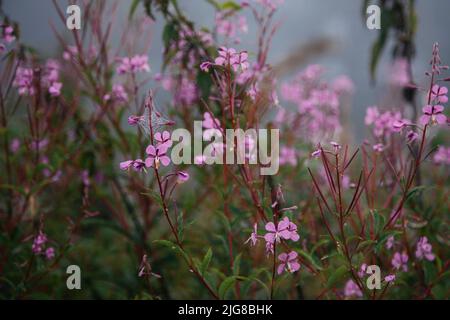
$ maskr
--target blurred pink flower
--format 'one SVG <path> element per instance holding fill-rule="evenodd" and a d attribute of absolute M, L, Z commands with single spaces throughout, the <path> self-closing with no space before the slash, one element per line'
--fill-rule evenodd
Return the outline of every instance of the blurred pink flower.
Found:
<path fill-rule="evenodd" d="M 418 243 L 417 241 L 417 245 L 415 254 L 418 259 L 421 260 L 424 258 L 429 261 L 433 261 L 435 259 L 435 255 L 432 252 L 432 246 L 428 241 L 427 237 L 423 236 L 424 237 L 420 237 Z"/>
<path fill-rule="evenodd" d="M 13 42 L 16 38 L 13 34 L 14 30 L 12 26 L 5 26 L 3 30 L 3 40 L 8 43 L 9 43 Z"/>
<path fill-rule="evenodd" d="M 344 295 L 349 298 L 352 297 L 362 297 L 363 295 L 360 289 L 356 283 L 351 279 L 346 282 L 344 290 Z"/>
<path fill-rule="evenodd" d="M 177 182 L 180 183 L 180 184 L 185 182 L 189 180 L 189 176 L 190 177 L 188 173 L 184 171 L 178 171 L 176 174 L 177 178 Z"/>
<path fill-rule="evenodd" d="M 55 256 L 55 249 L 52 247 L 48 247 L 45 251 L 45 255 L 48 260 L 50 260 L 54 258 Z"/>
<path fill-rule="evenodd" d="M 446 165 L 450 165 L 450 147 L 446 148 L 442 146 L 439 146 L 437 151 L 436 152 L 433 157 L 433 161 L 437 164 Z"/>
<path fill-rule="evenodd" d="M 257 227 L 257 223 L 255 223 L 253 227 L 253 230 L 249 238 L 246 240 L 244 244 L 248 244 L 246 243 L 250 242 L 252 246 L 255 246 L 258 240 Z"/>
<path fill-rule="evenodd" d="M 296 149 L 292 147 L 289 147 L 283 146 L 280 151 L 279 162 L 280 165 L 288 164 L 292 166 L 296 166 L 297 164 Z"/>
<path fill-rule="evenodd" d="M 53 82 L 51 86 L 49 88 L 49 92 L 51 96 L 55 97 L 59 96 L 61 92 L 62 84 L 61 82 Z"/>
<path fill-rule="evenodd" d="M 118 67 L 117 68 L 117 72 L 120 74 L 132 73 L 143 72 L 150 72 L 150 68 L 148 62 L 148 56 L 144 55 L 136 55 L 132 57 L 126 57 L 118 58 L 119 63 L 120 63 Z"/>
<path fill-rule="evenodd" d="M 391 275 L 388 275 L 384 278 L 385 282 L 389 283 L 395 281 L 396 277 L 394 274 L 389 274 Z"/>
<path fill-rule="evenodd" d="M 18 94 L 21 95 L 34 95 L 35 91 L 34 87 L 33 86 L 33 70 L 30 68 L 18 67 L 16 73 L 13 85 L 18 88 Z"/>
<path fill-rule="evenodd" d="M 403 271 L 406 272 L 408 271 L 408 266 L 407 264 L 408 260 L 408 256 L 406 252 L 401 252 L 403 253 L 397 252 L 395 252 L 393 257 L 391 261 L 391 263 L 394 269 L 398 270 L 398 269 L 402 268 Z"/>

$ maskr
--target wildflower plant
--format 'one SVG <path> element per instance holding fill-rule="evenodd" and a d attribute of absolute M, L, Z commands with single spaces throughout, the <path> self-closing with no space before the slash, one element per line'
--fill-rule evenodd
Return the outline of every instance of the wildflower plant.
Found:
<path fill-rule="evenodd" d="M 291 79 L 284 77 L 281 67 L 270 64 L 269 53 L 280 22 L 277 12 L 282 0 L 204 1 L 213 11 L 213 26 L 200 26 L 189 18 L 177 0 L 133 1 L 117 47 L 111 39 L 119 12 L 117 3 L 102 1 L 83 2 L 84 20 L 81 29 L 61 34 L 65 11 L 56 0 L 53 6 L 61 20 L 50 23 L 60 47 L 59 53 L 46 60 L 21 41 L 20 26 L 0 11 L 0 114 L 1 118 L 0 191 L 0 298 L 10 298 L 263 299 L 446 299 L 449 291 L 448 205 L 450 148 L 448 144 L 448 68 L 436 42 L 431 47 L 430 70 L 416 83 L 410 71 L 412 54 L 394 55 L 392 74 L 387 75 L 389 90 L 403 90 L 402 103 L 389 104 L 384 96 L 366 109 L 367 135 L 361 145 L 356 144 L 349 133 L 349 118 L 352 113 L 351 98 L 358 88 L 346 74 L 331 79 L 326 65 L 292 66 L 300 71 Z M 250 134 L 245 134 L 242 151 L 236 138 L 225 142 L 227 128 L 248 133 L 265 128 L 279 130 L 279 171 L 272 175 L 260 174 L 269 164 L 253 156 L 262 143 Z M 195 154 L 195 147 L 189 148 L 191 164 L 177 162 L 173 156 L 181 145 L 190 145 L 193 141 L 180 141 L 177 129 L 195 134 L 194 121 L 201 121 L 201 146 L 209 141 L 208 153 Z M 154 19 L 163 21 L 162 69 L 157 71 L 148 54 Z M 83 290 L 67 292 L 65 284 L 65 266 L 75 264 L 83 270 Z M 372 289 L 367 285 L 374 265 L 380 268 L 380 288 Z M 244 33 L 256 34 L 256 49 L 249 46 L 241 38 Z M 226 153 L 243 161 L 226 162 Z M 211 165 L 211 156 L 223 160 L 220 165 Z M 374 52 L 371 67 L 373 72 L 378 58 Z M 387 24 L 396 30 L 402 26 Z"/>

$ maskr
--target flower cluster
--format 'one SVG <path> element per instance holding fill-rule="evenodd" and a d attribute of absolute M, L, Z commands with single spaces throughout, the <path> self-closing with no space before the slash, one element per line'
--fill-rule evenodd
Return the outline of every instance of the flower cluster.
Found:
<path fill-rule="evenodd" d="M 8 25 L 4 26 L 3 25 L 3 30 L 1 40 L 2 40 L 7 44 L 12 43 L 16 38 L 14 35 L 14 29 L 12 26 Z M 0 54 L 4 52 L 6 50 L 6 46 L 4 43 L 0 42 Z"/>
<path fill-rule="evenodd" d="M 136 55 L 132 57 L 126 57 L 118 58 L 119 64 L 117 68 L 118 75 L 119 74 L 135 74 L 139 72 L 150 72 L 150 67 L 148 63 L 148 56 L 144 55 Z"/>
<path fill-rule="evenodd" d="M 53 97 L 55 97 L 59 96 L 61 92 L 62 84 L 59 80 L 60 65 L 58 61 L 52 59 L 48 59 L 46 63 L 44 70 L 44 73 L 42 78 L 43 84 L 48 90 L 49 94 Z"/>
<path fill-rule="evenodd" d="M 18 67 L 15 76 L 14 80 L 13 85 L 18 88 L 18 94 L 26 96 L 27 95 L 31 96 L 35 94 L 35 89 L 33 85 L 33 69 L 24 67 Z"/>
<path fill-rule="evenodd" d="M 40 231 L 38 235 L 34 238 L 32 246 L 32 250 L 36 255 L 40 254 L 44 254 L 47 259 L 50 260 L 54 258 L 55 254 L 55 249 L 52 247 L 47 247 L 44 252 L 45 245 L 48 240 L 47 235 Z"/>

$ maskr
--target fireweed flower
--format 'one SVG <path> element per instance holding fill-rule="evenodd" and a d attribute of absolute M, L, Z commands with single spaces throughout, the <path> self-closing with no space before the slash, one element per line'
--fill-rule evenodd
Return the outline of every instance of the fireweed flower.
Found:
<path fill-rule="evenodd" d="M 149 145 L 146 149 L 146 152 L 148 156 L 145 160 L 145 163 L 146 167 L 152 167 L 154 166 L 157 170 L 159 167 L 161 163 L 163 166 L 168 166 L 170 163 L 170 159 L 166 154 L 168 149 L 167 145 L 162 144 L 162 145 L 157 146 L 156 149 L 153 145 Z"/>
<path fill-rule="evenodd" d="M 434 163 L 438 164 L 439 165 L 450 165 L 450 147 L 448 148 L 442 147 L 444 146 L 439 146 L 433 158 Z"/>
<path fill-rule="evenodd" d="M 318 158 L 321 154 L 322 150 L 320 149 L 319 149 L 315 150 L 315 151 L 311 153 L 311 157 L 313 157 Z"/>
<path fill-rule="evenodd" d="M 121 170 L 127 170 L 132 167 L 136 171 L 140 171 L 145 170 L 145 162 L 141 159 L 137 159 L 135 160 L 131 160 L 120 162 L 120 164 L 119 165 Z"/>
<path fill-rule="evenodd" d="M 408 263 L 408 256 L 405 252 L 399 253 L 401 252 L 396 252 L 393 257 L 391 261 L 391 263 L 394 269 L 399 270 L 401 267 L 404 272 L 407 272 L 408 270 L 407 261 Z"/>
<path fill-rule="evenodd" d="M 397 277 L 393 274 L 389 274 L 391 275 L 388 275 L 384 278 L 385 282 L 390 283 L 390 282 L 394 282 L 396 278 Z"/>
<path fill-rule="evenodd" d="M 406 135 L 408 145 L 409 144 L 413 142 L 418 138 L 418 134 L 412 130 L 409 130 Z"/>
<path fill-rule="evenodd" d="M 158 146 L 161 145 L 166 145 L 167 147 L 171 147 L 173 142 L 172 141 L 170 136 L 170 132 L 166 131 L 161 132 L 156 132 L 155 136 L 154 137 L 157 142 Z"/>
<path fill-rule="evenodd" d="M 283 239 L 288 240 L 290 239 L 294 241 L 298 241 L 299 237 L 297 233 L 297 227 L 294 223 L 290 222 L 289 218 L 285 217 L 276 225 L 272 222 L 268 222 L 265 227 L 266 231 L 269 231 L 264 236 L 265 241 L 271 243 L 279 242 Z"/>
<path fill-rule="evenodd" d="M 444 103 L 448 102 L 448 96 L 447 98 L 448 91 L 447 87 L 437 85 L 436 83 L 432 88 L 431 93 L 431 99 L 435 100 L 437 104 L 438 103 Z"/>
<path fill-rule="evenodd" d="M 374 123 L 379 116 L 380 114 L 378 109 L 376 106 L 372 106 L 367 108 L 365 118 L 365 123 L 366 125 L 370 125 Z"/>
<path fill-rule="evenodd" d="M 136 55 L 132 57 L 126 57 L 118 58 L 119 63 L 120 63 L 118 67 L 117 66 L 117 71 L 119 74 L 134 73 L 134 74 L 138 72 L 150 72 L 150 68 L 148 62 L 148 56 L 144 55 Z"/>
<path fill-rule="evenodd" d="M 55 97 L 59 96 L 61 92 L 62 84 L 61 82 L 53 82 L 51 86 L 49 88 L 49 92 L 51 96 Z"/>
<path fill-rule="evenodd" d="M 44 246 L 48 239 L 46 235 L 41 231 L 40 231 L 38 235 L 35 238 L 32 245 L 32 249 L 33 253 L 38 254 L 40 254 L 42 251 Z"/>
<path fill-rule="evenodd" d="M 363 295 L 360 289 L 356 283 L 351 279 L 346 282 L 344 290 L 344 295 L 349 298 L 352 297 L 362 297 Z"/>
<path fill-rule="evenodd" d="M 255 223 L 253 227 L 253 230 L 250 236 L 244 243 L 244 244 L 248 244 L 246 243 L 250 242 L 252 246 L 255 246 L 257 243 L 259 237 L 257 233 L 257 223 Z"/>
<path fill-rule="evenodd" d="M 297 164 L 296 152 L 295 148 L 285 146 L 281 148 L 280 153 L 279 164 L 282 165 L 287 164 L 292 166 L 296 166 Z"/>
<path fill-rule="evenodd" d="M 366 275 L 367 265 L 368 264 L 364 263 L 360 266 L 360 270 L 358 271 L 358 275 L 361 279 L 362 278 Z"/>
<path fill-rule="evenodd" d="M 19 149 L 21 144 L 19 139 L 15 138 L 11 141 L 10 145 L 10 149 L 12 153 L 16 153 Z"/>
<path fill-rule="evenodd" d="M 441 105 L 427 105 L 422 109 L 423 113 L 423 114 L 420 118 L 420 123 L 423 125 L 427 125 L 430 121 L 431 119 L 431 124 L 445 124 L 447 119 L 445 115 L 443 113 L 444 107 Z"/>
<path fill-rule="evenodd" d="M 179 171 L 176 173 L 177 179 L 177 183 L 179 183 L 180 184 L 185 182 L 188 181 L 190 177 L 188 173 L 184 171 Z"/>
<path fill-rule="evenodd" d="M 35 91 L 34 87 L 33 86 L 33 70 L 30 68 L 18 67 L 16 73 L 14 81 L 13 80 L 13 85 L 18 88 L 18 94 L 21 95 L 30 95 L 30 96 L 34 95 Z"/>
<path fill-rule="evenodd" d="M 203 116 L 202 124 L 203 128 L 208 129 L 221 129 L 220 122 L 217 118 L 212 117 L 210 113 L 209 112 L 205 112 Z"/>
<path fill-rule="evenodd" d="M 277 273 L 280 274 L 286 271 L 290 273 L 294 273 L 300 269 L 300 265 L 298 262 L 298 256 L 297 252 L 293 251 L 292 251 L 288 253 L 282 253 L 277 257 L 280 261 L 280 263 L 277 269 Z"/>
<path fill-rule="evenodd" d="M 200 69 L 205 72 L 209 72 L 209 70 L 214 64 L 211 62 L 207 61 L 200 63 Z"/>
<path fill-rule="evenodd" d="M 373 149 L 375 152 L 379 152 L 380 153 L 384 151 L 385 146 L 383 144 L 379 143 L 377 145 L 376 143 L 373 147 Z"/>
<path fill-rule="evenodd" d="M 55 256 L 55 249 L 52 247 L 48 247 L 45 251 L 45 255 L 48 261 L 49 260 L 50 260 L 54 258 Z"/>
<path fill-rule="evenodd" d="M 394 236 L 390 236 L 390 238 L 389 236 L 386 242 L 386 249 L 390 250 L 391 249 L 393 248 L 394 244 L 395 241 Z"/>
<path fill-rule="evenodd" d="M 415 254 L 418 259 L 421 260 L 424 258 L 429 261 L 433 261 L 435 259 L 435 255 L 432 252 L 432 247 L 430 243 L 428 243 L 428 239 L 424 236 L 425 237 L 421 237 L 417 243 L 417 245 Z"/>
<path fill-rule="evenodd" d="M 114 84 L 111 92 L 104 95 L 103 99 L 104 101 L 108 101 L 112 100 L 121 103 L 126 103 L 128 100 L 128 95 L 124 88 L 121 84 Z"/>
<path fill-rule="evenodd" d="M 12 42 L 17 38 L 13 35 L 14 31 L 14 30 L 12 26 L 5 26 L 3 30 L 3 35 L 2 37 L 5 42 L 10 43 Z"/>

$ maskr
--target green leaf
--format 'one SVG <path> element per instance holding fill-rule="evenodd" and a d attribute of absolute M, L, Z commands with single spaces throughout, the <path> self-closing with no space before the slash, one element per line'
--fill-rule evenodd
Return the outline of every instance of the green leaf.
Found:
<path fill-rule="evenodd" d="M 233 1 L 226 1 L 220 5 L 221 10 L 232 10 L 237 11 L 241 9 L 241 6 L 237 3 Z"/>
<path fill-rule="evenodd" d="M 237 276 L 239 275 L 240 271 L 240 265 L 241 261 L 242 253 L 239 253 L 236 257 L 233 264 L 233 274 Z"/>
<path fill-rule="evenodd" d="M 324 269 L 319 265 L 319 264 L 318 260 L 310 254 L 302 250 L 297 250 L 299 254 L 305 258 L 313 265 L 315 269 L 320 270 Z"/>
<path fill-rule="evenodd" d="M 339 266 L 334 272 L 328 279 L 327 283 L 327 287 L 329 288 L 333 287 L 334 284 L 347 273 L 347 267 L 344 265 Z"/>
<path fill-rule="evenodd" d="M 208 268 L 212 258 L 212 250 L 210 247 L 204 257 L 200 266 L 200 274 L 203 275 L 204 275 Z"/>
<path fill-rule="evenodd" d="M 141 0 L 133 0 L 132 4 L 131 4 L 129 13 L 128 18 L 130 20 L 131 20 L 135 12 L 140 1 Z"/>
<path fill-rule="evenodd" d="M 176 39 L 177 34 L 176 29 L 174 23 L 167 23 L 164 28 L 163 30 L 162 37 L 164 45 L 167 48 L 172 40 Z"/>
<path fill-rule="evenodd" d="M 235 282 L 239 280 L 243 280 L 247 279 L 245 277 L 235 276 L 229 276 L 223 280 L 219 287 L 218 293 L 220 298 L 224 300 L 225 296 L 229 290 L 235 283 Z"/>

